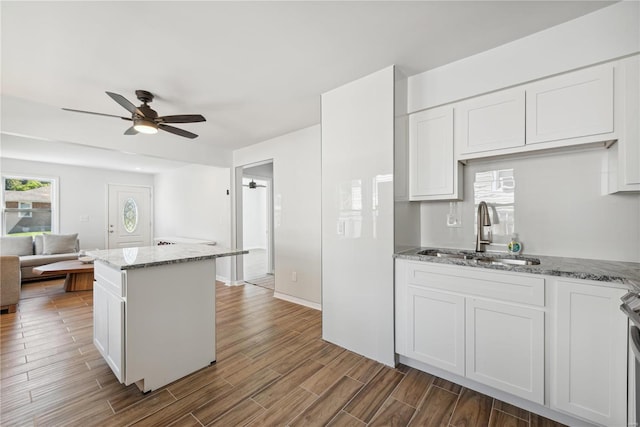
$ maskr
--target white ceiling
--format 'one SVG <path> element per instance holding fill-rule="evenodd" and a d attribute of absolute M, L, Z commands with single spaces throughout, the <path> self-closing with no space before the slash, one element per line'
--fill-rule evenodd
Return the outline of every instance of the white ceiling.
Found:
<path fill-rule="evenodd" d="M 395 63 L 408 76 L 463 58 L 558 24 L 611 4 L 598 1 L 469 1 L 241 2 L 171 2 L 167 1 L 67 2 L 1 1 L 2 157 L 44 158 L 51 161 L 135 170 L 135 166 L 118 161 L 122 152 L 137 153 L 141 162 L 146 156 L 156 162 L 156 169 L 175 167 L 186 162 L 229 166 L 231 151 L 320 122 L 319 94 Z M 123 136 L 130 123 L 118 119 L 60 111 L 60 106 L 125 116 L 127 112 L 103 93 L 107 90 L 121 94 L 138 105 L 133 91 L 144 88 L 157 96 L 151 105 L 161 115 L 199 113 L 208 118 L 206 123 L 176 125 L 201 136 L 193 141 L 170 134 Z M 62 148 L 66 153 L 63 159 L 50 158 Z M 107 149 L 113 151 L 113 158 L 104 155 Z M 162 165 L 162 158 L 172 160 Z"/>

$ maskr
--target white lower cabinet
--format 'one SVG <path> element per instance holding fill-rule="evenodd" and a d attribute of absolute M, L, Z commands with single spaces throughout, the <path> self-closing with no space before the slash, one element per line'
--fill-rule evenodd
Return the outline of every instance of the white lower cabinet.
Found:
<path fill-rule="evenodd" d="M 457 274 L 454 267 L 396 260 L 397 312 L 402 313 L 399 318 L 398 332 L 402 345 L 397 346 L 399 354 L 493 387 L 540 403 L 544 403 L 544 307 L 535 307 L 544 293 L 544 280 L 525 278 L 519 282 L 517 275 L 504 275 L 494 272 L 482 272 L 479 268 Z M 534 307 L 527 307 L 515 302 L 528 301 Z M 501 299 L 500 289 L 505 289 Z"/>
<path fill-rule="evenodd" d="M 166 264 L 123 270 L 96 260 L 94 267 L 94 344 L 112 370 L 117 379 L 126 385 L 135 384 L 144 392 L 154 390 L 207 366 L 216 360 L 215 333 L 215 259 Z"/>
<path fill-rule="evenodd" d="M 122 297 L 113 292 L 113 287 L 107 282 L 105 282 L 103 276 L 97 275 L 94 285 L 93 295 L 94 301 L 94 343 L 99 351 L 111 368 L 118 380 L 122 382 L 124 379 L 123 362 L 124 356 L 124 325 L 125 303 Z"/>
<path fill-rule="evenodd" d="M 610 427 L 627 426 L 628 325 L 626 317 L 619 309 L 620 298 L 627 291 L 616 284 L 460 266 L 396 259 L 396 350 L 403 362 L 428 371 L 432 366 L 436 374 L 446 371 L 455 375 L 467 386 L 477 385 L 480 391 L 490 394 L 495 390 L 506 393 L 519 401 L 521 406 L 533 411 L 553 412 L 577 425 L 592 424 Z"/>
<path fill-rule="evenodd" d="M 468 298 L 466 302 L 466 377 L 540 404 L 544 404 L 544 312 L 538 309 L 534 309 L 491 301 Z"/>
<path fill-rule="evenodd" d="M 620 289 L 590 285 L 578 281 L 558 280 L 555 292 L 557 308 L 552 356 L 551 389 L 551 399 L 552 407 L 606 426 L 627 426 L 627 318 L 619 309 L 621 296 L 627 291 Z"/>
<path fill-rule="evenodd" d="M 408 340 L 407 355 L 420 361 L 450 371 L 459 375 L 464 375 L 464 315 L 465 299 L 461 296 L 427 290 L 422 287 L 409 285 L 407 289 L 407 312 L 408 316 L 406 325 L 408 329 L 407 334 Z"/>

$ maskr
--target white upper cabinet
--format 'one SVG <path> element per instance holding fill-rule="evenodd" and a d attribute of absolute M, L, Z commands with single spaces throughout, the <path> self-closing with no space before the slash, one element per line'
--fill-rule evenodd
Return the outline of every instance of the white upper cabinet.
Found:
<path fill-rule="evenodd" d="M 461 154 L 467 154 L 514 147 L 525 146 L 525 91 L 521 88 L 517 88 L 477 97 L 460 103 L 456 107 L 456 140 Z"/>
<path fill-rule="evenodd" d="M 493 156 L 529 152 L 595 143 L 615 141 L 625 132 L 624 106 L 631 111 L 635 108 L 626 100 L 633 96 L 616 88 L 621 85 L 617 61 L 544 79 L 486 95 L 481 95 L 455 104 L 455 137 L 457 150 L 456 159 L 462 161 Z"/>
<path fill-rule="evenodd" d="M 640 61 L 640 54 L 621 60 L 616 68 L 616 83 L 615 88 L 616 106 L 616 126 L 619 130 L 618 142 L 609 149 L 609 160 L 608 164 L 609 184 L 608 192 L 613 193 L 621 191 L 640 191 L 640 119 Z"/>
<path fill-rule="evenodd" d="M 461 197 L 460 181 L 459 177 L 460 169 L 454 155 L 454 138 L 453 106 L 448 106 L 431 109 L 410 115 L 409 122 L 409 138 L 410 178 L 409 182 L 410 200 L 444 200 L 457 199 Z"/>
<path fill-rule="evenodd" d="M 584 137 L 593 137 L 591 142 L 595 142 L 605 134 L 614 133 L 614 70 L 612 65 L 606 64 L 601 66 L 585 69 L 542 80 L 526 86 L 526 143 L 530 144 Z"/>

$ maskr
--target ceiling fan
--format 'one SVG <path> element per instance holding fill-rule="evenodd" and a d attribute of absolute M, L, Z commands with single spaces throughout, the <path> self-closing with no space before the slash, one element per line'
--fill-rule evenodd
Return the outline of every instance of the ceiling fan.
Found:
<path fill-rule="evenodd" d="M 131 117 L 124 117 L 108 114 L 80 110 L 65 108 L 62 110 L 118 118 L 133 122 L 133 125 L 124 132 L 125 135 L 134 135 L 138 133 L 155 134 L 159 129 L 180 136 L 192 139 L 197 137 L 198 135 L 182 129 L 167 125 L 167 123 L 184 123 L 203 122 L 207 120 L 201 115 L 197 114 L 180 115 L 158 116 L 157 112 L 147 105 L 154 99 L 153 93 L 143 90 L 136 90 L 135 92 L 137 97 L 143 104 L 137 107 L 123 96 L 118 94 L 107 91 L 106 94 L 132 114 Z"/>
<path fill-rule="evenodd" d="M 247 187 L 251 189 L 254 189 L 258 187 L 267 187 L 264 185 L 257 184 L 253 179 L 248 183 L 250 184 L 243 184 L 244 187 Z"/>

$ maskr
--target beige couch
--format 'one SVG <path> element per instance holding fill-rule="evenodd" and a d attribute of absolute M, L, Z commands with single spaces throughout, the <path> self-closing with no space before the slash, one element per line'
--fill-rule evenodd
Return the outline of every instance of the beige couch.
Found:
<path fill-rule="evenodd" d="M 18 256 L 0 256 L 0 309 L 9 311 L 7 313 L 15 313 L 18 301 L 20 297 L 21 283 L 20 261 Z"/>
<path fill-rule="evenodd" d="M 35 267 L 61 261 L 77 259 L 79 250 L 79 241 L 76 234 L 63 235 L 47 234 L 46 235 L 26 236 L 9 236 L 0 238 L 0 255 L 4 256 L 11 255 L 19 257 L 21 276 L 22 282 L 42 279 L 42 277 L 33 273 L 32 269 Z"/>

